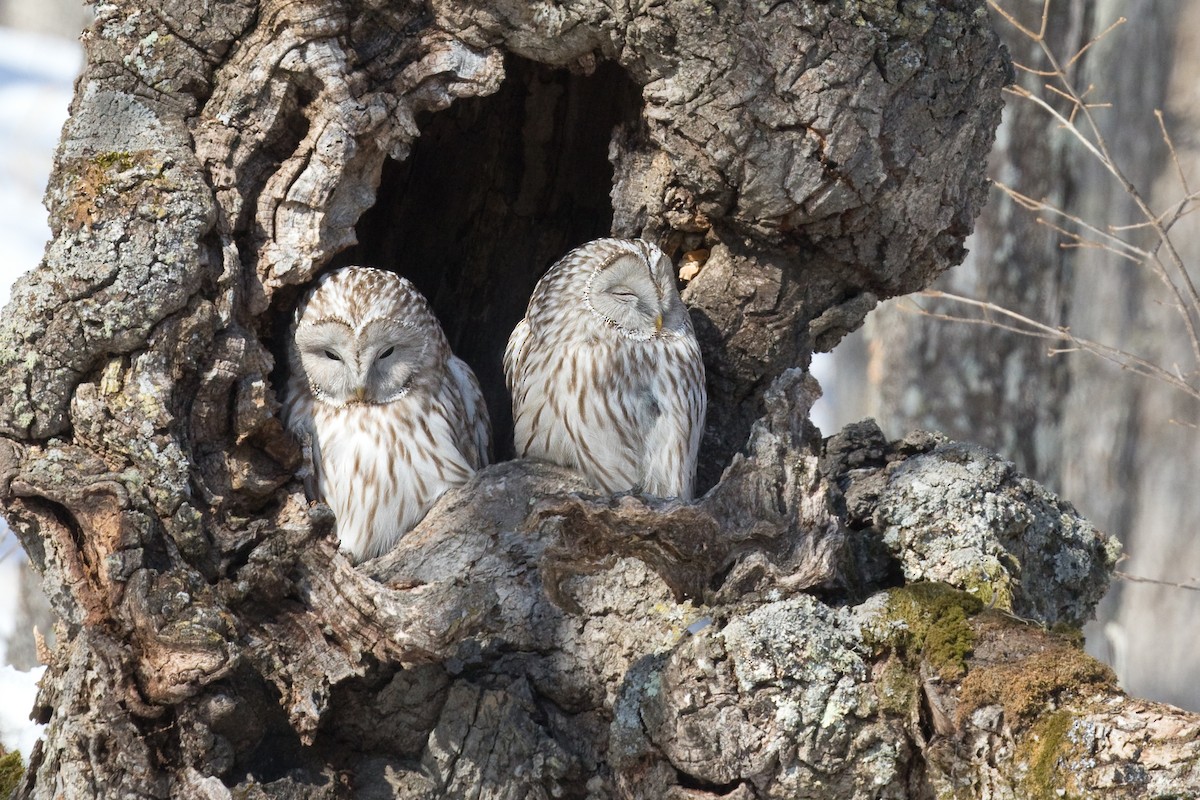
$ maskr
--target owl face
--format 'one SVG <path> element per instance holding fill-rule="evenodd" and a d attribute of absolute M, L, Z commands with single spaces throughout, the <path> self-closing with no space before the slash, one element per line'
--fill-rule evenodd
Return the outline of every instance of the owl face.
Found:
<path fill-rule="evenodd" d="M 419 383 L 428 382 L 441 373 L 449 348 L 438 324 L 423 297 L 408 282 L 394 274 L 371 268 L 356 267 L 339 270 L 324 277 L 297 310 L 291 354 L 293 369 L 298 370 L 316 400 L 338 406 L 389 403 L 405 395 Z"/>
<path fill-rule="evenodd" d="M 591 313 L 613 327 L 622 335 L 633 339 L 646 340 L 668 333 L 677 333 L 683 329 L 686 311 L 673 284 L 674 277 L 670 262 L 659 249 L 642 242 L 628 242 L 637 252 L 623 251 L 598 266 L 588 278 L 584 295 L 586 304 Z"/>
<path fill-rule="evenodd" d="M 426 358 L 427 340 L 415 327 L 388 319 L 373 319 L 358 327 L 341 318 L 324 318 L 296 326 L 295 341 L 301 364 L 314 394 L 321 400 L 338 404 L 391 402 L 406 393 L 413 376 L 429 365 Z"/>

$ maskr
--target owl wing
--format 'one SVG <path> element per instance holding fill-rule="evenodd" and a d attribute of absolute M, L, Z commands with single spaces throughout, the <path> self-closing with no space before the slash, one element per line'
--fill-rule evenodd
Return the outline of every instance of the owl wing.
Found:
<path fill-rule="evenodd" d="M 505 349 L 503 360 L 503 366 L 508 390 L 515 398 L 516 394 L 514 386 L 516 378 L 522 362 L 526 346 L 530 336 L 530 327 L 527 318 L 523 318 L 515 327 L 510 336 Z"/>
<path fill-rule="evenodd" d="M 485 401 L 478 380 L 468 365 L 458 357 L 452 355 L 448 361 L 449 379 L 454 391 L 458 394 L 464 413 L 463 424 L 459 430 L 460 450 L 474 469 L 480 469 L 490 462 L 491 425 Z"/>
<path fill-rule="evenodd" d="M 308 386 L 299 376 L 293 375 L 289 382 L 286 400 L 284 406 L 285 415 L 284 419 L 285 425 L 296 437 L 302 449 L 302 463 L 297 473 L 302 481 L 308 500 L 322 500 L 319 490 L 319 478 L 317 472 L 320 461 L 318 441 L 313 429 L 313 399 Z"/>
<path fill-rule="evenodd" d="M 694 339 L 687 338 L 674 341 L 662 355 L 662 365 L 648 387 L 641 406 L 650 408 L 644 414 L 647 434 L 645 438 L 642 480 L 644 491 L 661 496 L 677 496 L 685 500 L 692 500 L 695 473 L 706 410 L 705 374 L 699 346 Z"/>

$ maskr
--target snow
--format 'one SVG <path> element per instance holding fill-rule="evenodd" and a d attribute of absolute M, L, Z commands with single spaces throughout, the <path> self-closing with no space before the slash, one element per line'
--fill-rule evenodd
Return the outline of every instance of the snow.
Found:
<path fill-rule="evenodd" d="M 55 149 L 72 94 L 72 84 L 83 62 L 78 42 L 0 27 L 0 307 L 8 302 L 12 281 L 40 263 L 50 232 L 42 200 Z M 15 623 L 18 566 L 23 555 L 6 523 L 0 517 L 0 665 L 0 728 L 0 743 L 7 749 L 19 749 L 26 759 L 42 730 L 27 719 L 36 695 L 36 685 L 45 668 L 24 672 L 7 665 L 4 658 L 5 643 Z"/>

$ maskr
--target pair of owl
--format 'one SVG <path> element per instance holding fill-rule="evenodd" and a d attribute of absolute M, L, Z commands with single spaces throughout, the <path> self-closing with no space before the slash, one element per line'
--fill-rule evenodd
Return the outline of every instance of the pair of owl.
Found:
<path fill-rule="evenodd" d="M 424 297 L 406 280 L 388 271 L 350 266 L 324 276 L 297 307 L 290 348 L 291 375 L 285 404 L 286 424 L 311 446 L 309 493 L 332 507 L 341 544 L 355 562 L 383 554 L 420 520 L 443 492 L 464 483 L 489 460 L 490 423 L 479 385 L 470 368 L 455 355 Z M 524 318 L 512 332 L 504 356 L 504 371 L 512 398 L 515 453 L 573 468 L 604 492 L 639 489 L 652 494 L 690 499 L 706 406 L 703 364 L 690 319 L 680 298 L 672 264 L 657 246 L 638 240 L 600 239 L 579 247 L 552 266 L 535 287 Z"/>

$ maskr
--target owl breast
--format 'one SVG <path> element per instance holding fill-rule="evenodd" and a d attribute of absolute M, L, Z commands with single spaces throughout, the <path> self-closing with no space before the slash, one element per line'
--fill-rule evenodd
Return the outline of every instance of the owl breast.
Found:
<path fill-rule="evenodd" d="M 704 377 L 699 348 L 693 337 L 667 337 L 645 341 L 611 338 L 598 348 L 593 340 L 564 341 L 561 345 L 531 352 L 524 365 L 526 372 L 514 398 L 514 438 L 517 454 L 570 466 L 582 472 L 597 487 L 610 493 L 634 489 L 665 497 L 676 496 L 690 499 L 693 493 L 694 466 L 705 416 Z M 566 375 L 565 391 L 556 391 Z"/>
<path fill-rule="evenodd" d="M 422 402 L 415 398 L 403 398 L 384 405 L 362 404 L 338 407 L 316 402 L 313 417 L 313 455 L 318 493 L 333 510 L 342 547 L 358 562 L 389 551 L 404 534 L 413 527 L 444 492 L 465 482 L 475 471 L 458 449 L 459 436 L 441 407 L 420 409 Z"/>

